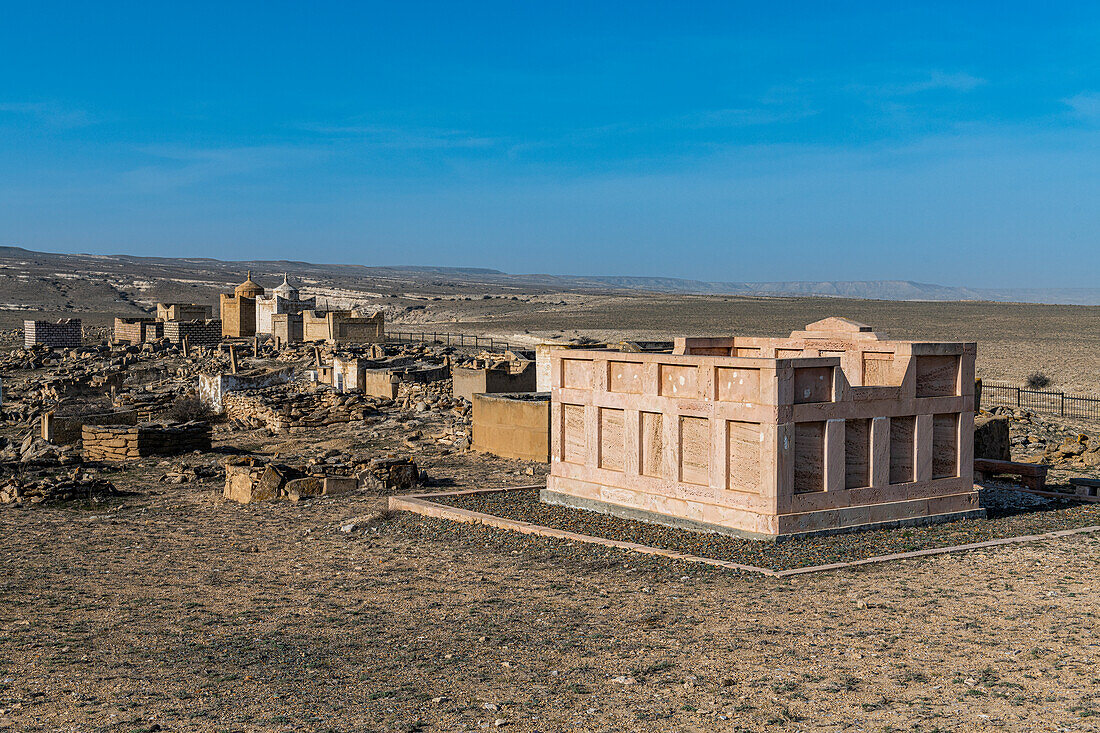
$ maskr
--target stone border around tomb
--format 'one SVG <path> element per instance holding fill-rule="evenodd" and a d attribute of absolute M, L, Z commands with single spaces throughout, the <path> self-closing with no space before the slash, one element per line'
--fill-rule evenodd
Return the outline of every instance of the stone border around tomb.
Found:
<path fill-rule="evenodd" d="M 544 488 L 541 484 L 493 489 L 476 489 L 426 494 L 414 494 L 389 497 L 389 510 L 410 512 L 424 516 L 465 523 L 473 523 L 513 531 L 518 533 L 586 543 L 727 569 L 749 572 L 771 577 L 783 577 L 843 569 L 879 563 L 1052 539 L 1081 534 L 1100 532 L 1100 525 L 992 540 L 939 548 L 932 548 L 877 556 L 851 561 L 814 566 L 777 570 L 691 555 L 661 548 L 576 533 L 517 520 L 513 520 L 433 502 L 433 498 L 539 489 Z"/>
<path fill-rule="evenodd" d="M 540 491 L 540 501 L 546 504 L 607 514 L 618 518 L 660 525 L 680 530 L 715 533 L 731 537 L 771 543 L 776 543 L 855 533 L 865 531 L 934 525 L 966 519 L 983 519 L 987 517 L 986 510 L 981 508 L 957 512 L 929 515 L 811 531 L 796 532 L 779 535 L 761 534 L 690 519 L 667 515 L 553 491 L 547 488 Z"/>

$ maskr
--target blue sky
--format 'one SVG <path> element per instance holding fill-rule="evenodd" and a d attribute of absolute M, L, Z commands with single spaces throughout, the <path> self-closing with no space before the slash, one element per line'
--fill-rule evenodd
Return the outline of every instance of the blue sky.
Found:
<path fill-rule="evenodd" d="M 516 3 L 16 3 L 0 1 L 0 243 L 44 250 L 392 264 L 483 266 L 518 272 L 681 276 L 711 280 L 904 279 L 974 286 L 1097 286 L 1100 253 L 1100 6 L 1089 4 L 985 3 Z"/>

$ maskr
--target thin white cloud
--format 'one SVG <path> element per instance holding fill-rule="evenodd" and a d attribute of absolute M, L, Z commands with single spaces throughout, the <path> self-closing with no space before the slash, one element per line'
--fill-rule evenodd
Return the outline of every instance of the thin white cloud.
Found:
<path fill-rule="evenodd" d="M 884 97 L 907 96 L 932 91 L 969 92 L 988 83 L 986 79 L 963 72 L 945 72 L 941 70 L 930 70 L 917 75 L 912 73 L 906 74 L 911 81 L 893 81 L 878 83 L 855 83 L 847 85 L 848 89 L 860 93 L 869 93 L 875 96 Z"/>
<path fill-rule="evenodd" d="M 153 159 L 149 164 L 129 169 L 122 174 L 122 179 L 129 185 L 143 191 L 163 191 L 210 181 L 288 167 L 311 162 L 325 155 L 324 151 L 298 146 L 266 146 L 207 148 L 195 148 L 172 146 L 143 146 L 136 151 Z"/>
<path fill-rule="evenodd" d="M 1063 100 L 1076 116 L 1091 122 L 1100 122 L 1100 93 L 1094 92 L 1083 92 Z"/>
<path fill-rule="evenodd" d="M 787 109 L 771 107 L 751 107 L 708 110 L 689 114 L 656 123 L 652 126 L 673 129 L 709 129 L 738 128 L 779 123 L 797 120 L 817 114 L 816 110 L 804 108 L 794 109 Z"/>
<path fill-rule="evenodd" d="M 985 79 L 963 72 L 948 73 L 941 71 L 932 71 L 926 79 L 905 85 L 899 86 L 899 93 L 910 94 L 936 90 L 945 90 L 963 92 L 968 92 L 987 83 Z"/>
<path fill-rule="evenodd" d="M 370 124 L 337 124 L 307 123 L 295 127 L 300 130 L 330 137 L 353 138 L 363 143 L 376 147 L 395 149 L 459 149 L 488 148 L 497 145 L 500 141 L 494 137 L 476 135 L 464 130 L 389 126 Z"/>
<path fill-rule="evenodd" d="M 39 122 L 50 127 L 63 129 L 85 127 L 100 121 L 85 110 L 73 108 L 50 102 L 12 102 L 4 103 L 0 102 L 0 115 L 12 115 L 32 118 Z"/>

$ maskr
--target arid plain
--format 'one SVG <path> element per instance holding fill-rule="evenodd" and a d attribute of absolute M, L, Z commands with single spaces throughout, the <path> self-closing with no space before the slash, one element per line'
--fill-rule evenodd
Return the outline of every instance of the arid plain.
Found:
<path fill-rule="evenodd" d="M 0 728 L 13 731 L 431 731 L 974 730 L 1100 730 L 1098 535 L 1090 534 L 778 579 L 651 559 L 614 550 L 390 513 L 381 493 L 242 505 L 224 501 L 220 477 L 177 485 L 159 480 L 182 460 L 144 459 L 107 474 L 124 494 L 99 505 L 0 506 Z M 387 311 L 389 329 L 481 333 L 524 345 L 547 337 L 616 340 L 727 333 L 782 334 L 830 314 L 867 322 L 891 337 L 978 341 L 980 376 L 1016 383 L 1040 369 L 1068 392 L 1097 392 L 1100 308 L 1069 306 L 693 296 L 458 283 L 434 277 L 358 298 Z M 368 426 L 326 429 L 286 444 L 259 431 L 217 427 L 215 450 L 308 456 L 334 450 L 362 459 L 394 451 L 411 452 L 428 477 L 428 491 L 538 483 L 545 466 L 409 444 L 400 419 L 388 432 Z M 156 287 L 126 295 L 131 305 Z"/>

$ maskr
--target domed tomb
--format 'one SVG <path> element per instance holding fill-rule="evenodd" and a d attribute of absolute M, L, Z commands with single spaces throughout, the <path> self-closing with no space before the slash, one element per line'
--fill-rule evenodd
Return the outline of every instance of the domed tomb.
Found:
<path fill-rule="evenodd" d="M 290 285 L 288 278 L 288 274 L 284 272 L 284 281 L 273 290 L 273 294 L 284 299 L 292 301 L 299 301 L 299 290 Z"/>
<path fill-rule="evenodd" d="M 265 290 L 251 279 L 251 271 L 248 271 L 246 280 L 235 288 L 235 296 L 242 297 L 254 298 L 264 294 Z"/>

